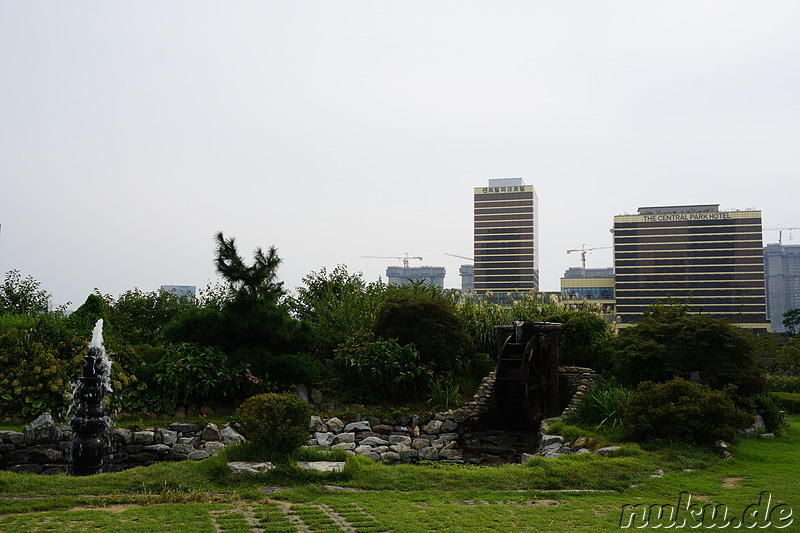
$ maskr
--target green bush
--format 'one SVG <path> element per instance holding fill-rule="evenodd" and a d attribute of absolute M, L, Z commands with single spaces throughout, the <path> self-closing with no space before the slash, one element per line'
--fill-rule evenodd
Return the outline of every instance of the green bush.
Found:
<path fill-rule="evenodd" d="M 294 395 L 274 393 L 265 393 L 247 399 L 238 408 L 236 414 L 244 436 L 257 444 L 262 445 L 277 455 L 287 455 L 304 444 L 308 437 L 311 410 L 307 403 Z"/>
<path fill-rule="evenodd" d="M 769 395 L 779 407 L 790 414 L 800 414 L 800 393 L 773 392 Z"/>
<path fill-rule="evenodd" d="M 754 415 L 761 415 L 767 432 L 779 432 L 785 422 L 781 414 L 781 407 L 776 403 L 772 397 L 766 394 L 748 396 L 736 396 L 735 401 L 739 407 Z"/>
<path fill-rule="evenodd" d="M 432 375 L 431 371 L 421 362 L 419 353 L 413 344 L 401 345 L 394 339 L 375 339 L 367 334 L 352 337 L 334 352 L 334 363 L 342 381 L 346 386 L 378 399 L 385 399 L 401 396 L 416 396 L 425 391 Z"/>
<path fill-rule="evenodd" d="M 712 444 L 718 440 L 733 440 L 736 435 L 736 429 L 752 425 L 753 417 L 737 408 L 727 391 L 716 390 L 679 378 L 664 383 L 642 382 L 631 396 L 623 413 L 622 423 L 628 437 L 634 440 L 644 440 L 654 438 L 686 441 L 701 444 Z"/>
<path fill-rule="evenodd" d="M 766 386 L 770 391 L 777 392 L 800 393 L 800 375 L 791 375 L 769 374 L 766 377 Z"/>
<path fill-rule="evenodd" d="M 611 366 L 613 335 L 612 326 L 596 313 L 588 311 L 566 311 L 545 317 L 545 321 L 563 323 L 563 328 L 559 336 L 559 361 L 561 365 L 567 365 L 589 367 L 599 371 L 608 370 Z"/>

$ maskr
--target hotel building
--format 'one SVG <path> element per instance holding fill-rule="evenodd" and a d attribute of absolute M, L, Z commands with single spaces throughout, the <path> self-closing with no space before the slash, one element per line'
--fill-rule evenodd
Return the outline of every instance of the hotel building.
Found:
<path fill-rule="evenodd" d="M 734 323 L 752 330 L 767 330 L 761 211 L 720 211 L 718 204 L 639 208 L 637 215 L 614 216 L 614 259 L 616 311 L 623 327 L 640 318 L 653 302 L 672 298 L 689 305 L 690 312 L 728 318 Z"/>
<path fill-rule="evenodd" d="M 768 244 L 764 249 L 766 288 L 767 314 L 772 326 L 772 332 L 785 332 L 789 330 L 783 324 L 783 314 L 787 311 L 800 308 L 800 245 L 785 245 L 779 243 L 775 244 Z"/>
<path fill-rule="evenodd" d="M 501 179 L 490 179 L 487 187 L 474 188 L 474 292 L 481 296 L 489 292 L 502 298 L 510 293 L 538 290 L 539 284 L 537 219 L 538 213 L 538 200 L 533 186 L 526 185 L 521 178 L 505 178 Z"/>

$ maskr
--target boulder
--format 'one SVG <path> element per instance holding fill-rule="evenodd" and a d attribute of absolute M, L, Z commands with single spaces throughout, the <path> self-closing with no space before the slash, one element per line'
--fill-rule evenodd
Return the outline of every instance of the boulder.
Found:
<path fill-rule="evenodd" d="M 201 435 L 201 439 L 205 441 L 220 441 L 222 437 L 218 428 L 216 424 L 212 423 L 208 423 L 203 429 Z"/>
<path fill-rule="evenodd" d="M 255 474 L 264 472 L 276 468 L 271 462 L 245 462 L 239 461 L 237 462 L 231 462 L 227 464 L 233 475 L 248 474 Z"/>
<path fill-rule="evenodd" d="M 153 444 L 154 438 L 154 431 L 138 431 L 133 433 L 133 439 L 132 437 L 133 444 L 138 445 L 148 445 Z"/>
<path fill-rule="evenodd" d="M 606 457 L 610 456 L 620 449 L 622 447 L 618 446 L 607 446 L 597 450 L 597 454 L 601 456 Z"/>
<path fill-rule="evenodd" d="M 334 417 L 327 420 L 326 424 L 329 430 L 335 433 L 338 433 L 342 431 L 344 427 L 344 423 L 339 419 Z"/>
<path fill-rule="evenodd" d="M 343 472 L 346 462 L 320 461 L 314 461 L 312 462 L 298 462 L 297 466 L 302 469 L 323 472 Z"/>
<path fill-rule="evenodd" d="M 231 426 L 227 426 L 219 432 L 220 433 L 223 443 L 227 445 L 240 443 L 246 440 L 244 436 L 243 436 L 232 427 Z"/>
<path fill-rule="evenodd" d="M 177 432 L 184 433 L 195 433 L 201 430 L 203 426 L 201 424 L 192 422 L 188 423 L 182 422 L 177 422 L 169 424 L 169 429 Z"/>
<path fill-rule="evenodd" d="M 344 432 L 360 432 L 364 431 L 369 432 L 371 431 L 371 427 L 368 421 L 359 421 L 358 422 L 354 422 L 346 425 L 343 429 Z"/>
<path fill-rule="evenodd" d="M 57 442 L 61 438 L 62 432 L 54 422 L 50 413 L 43 413 L 27 426 L 24 429 L 24 442 L 29 445 L 46 444 Z"/>
<path fill-rule="evenodd" d="M 355 434 L 351 432 L 344 433 L 340 433 L 335 436 L 334 440 L 334 444 L 345 443 L 351 443 L 355 442 Z"/>
<path fill-rule="evenodd" d="M 193 451 L 188 454 L 188 459 L 191 460 L 201 460 L 207 458 L 211 456 L 205 451 L 203 450 L 197 450 Z"/>
<path fill-rule="evenodd" d="M 376 446 L 387 446 L 389 443 L 389 441 L 376 437 L 368 437 L 361 440 L 360 443 L 361 445 Z"/>

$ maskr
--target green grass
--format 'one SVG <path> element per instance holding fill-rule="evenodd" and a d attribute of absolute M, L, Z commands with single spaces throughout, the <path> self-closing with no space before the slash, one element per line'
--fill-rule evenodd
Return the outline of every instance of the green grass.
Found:
<path fill-rule="evenodd" d="M 566 456 L 554 460 L 536 459 L 525 465 L 510 465 L 499 468 L 437 464 L 386 466 L 350 456 L 344 474 L 308 474 L 285 463 L 268 473 L 236 479 L 220 472 L 220 459 L 157 465 L 90 477 L 46 476 L 0 472 L 0 531 L 29 532 L 113 531 L 119 533 L 146 531 L 227 532 L 265 531 L 269 533 L 354 531 L 360 533 L 450 531 L 458 532 L 507 531 L 618 531 L 622 505 L 675 504 L 682 490 L 705 503 L 725 504 L 731 512 L 739 514 L 750 505 L 757 503 L 760 491 L 769 491 L 775 502 L 787 504 L 794 512 L 794 524 L 780 531 L 800 531 L 800 417 L 791 415 L 789 438 L 744 440 L 730 447 L 735 457 L 725 462 L 712 450 L 675 443 L 626 444 L 614 457 Z M 267 495 L 262 487 L 283 487 L 281 491 Z M 608 438 L 608 433 L 596 432 L 594 439 Z M 329 484 L 351 489 L 334 491 Z M 661 477 L 651 477 L 658 469 L 664 472 Z"/>

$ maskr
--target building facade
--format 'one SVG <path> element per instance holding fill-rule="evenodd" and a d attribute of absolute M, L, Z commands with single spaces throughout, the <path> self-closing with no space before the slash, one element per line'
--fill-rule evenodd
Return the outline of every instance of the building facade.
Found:
<path fill-rule="evenodd" d="M 479 295 L 485 295 L 488 291 L 498 296 L 539 289 L 538 246 L 538 200 L 533 186 L 526 185 L 521 178 L 490 179 L 487 187 L 474 188 L 474 292 Z"/>
<path fill-rule="evenodd" d="M 783 324 L 783 314 L 790 310 L 800 308 L 800 245 L 768 244 L 764 249 L 767 315 L 772 327 L 772 331 L 779 332 L 785 332 L 789 330 Z"/>
<path fill-rule="evenodd" d="M 691 312 L 727 318 L 744 328 L 767 331 L 761 211 L 720 211 L 718 204 L 638 208 L 638 215 L 622 215 L 614 217 L 614 257 L 616 310 L 623 327 L 638 319 L 653 302 L 672 299 L 688 304 Z"/>
<path fill-rule="evenodd" d="M 387 279 L 389 284 L 404 286 L 416 282 L 425 282 L 440 288 L 444 288 L 444 282 L 446 271 L 444 267 L 433 267 L 429 266 L 413 267 L 389 266 L 386 270 Z"/>
<path fill-rule="evenodd" d="M 615 279 L 613 267 L 597 268 L 569 267 L 560 281 L 561 296 L 565 298 L 574 298 L 582 300 L 591 300 L 608 308 L 612 315 L 615 303 Z"/>
<path fill-rule="evenodd" d="M 177 296 L 188 298 L 194 298 L 196 295 L 196 286 L 180 285 L 161 285 L 160 290 L 171 293 Z"/>
<path fill-rule="evenodd" d="M 461 279 L 461 291 L 464 293 L 474 293 L 474 264 L 464 264 L 459 267 L 459 272 Z"/>

